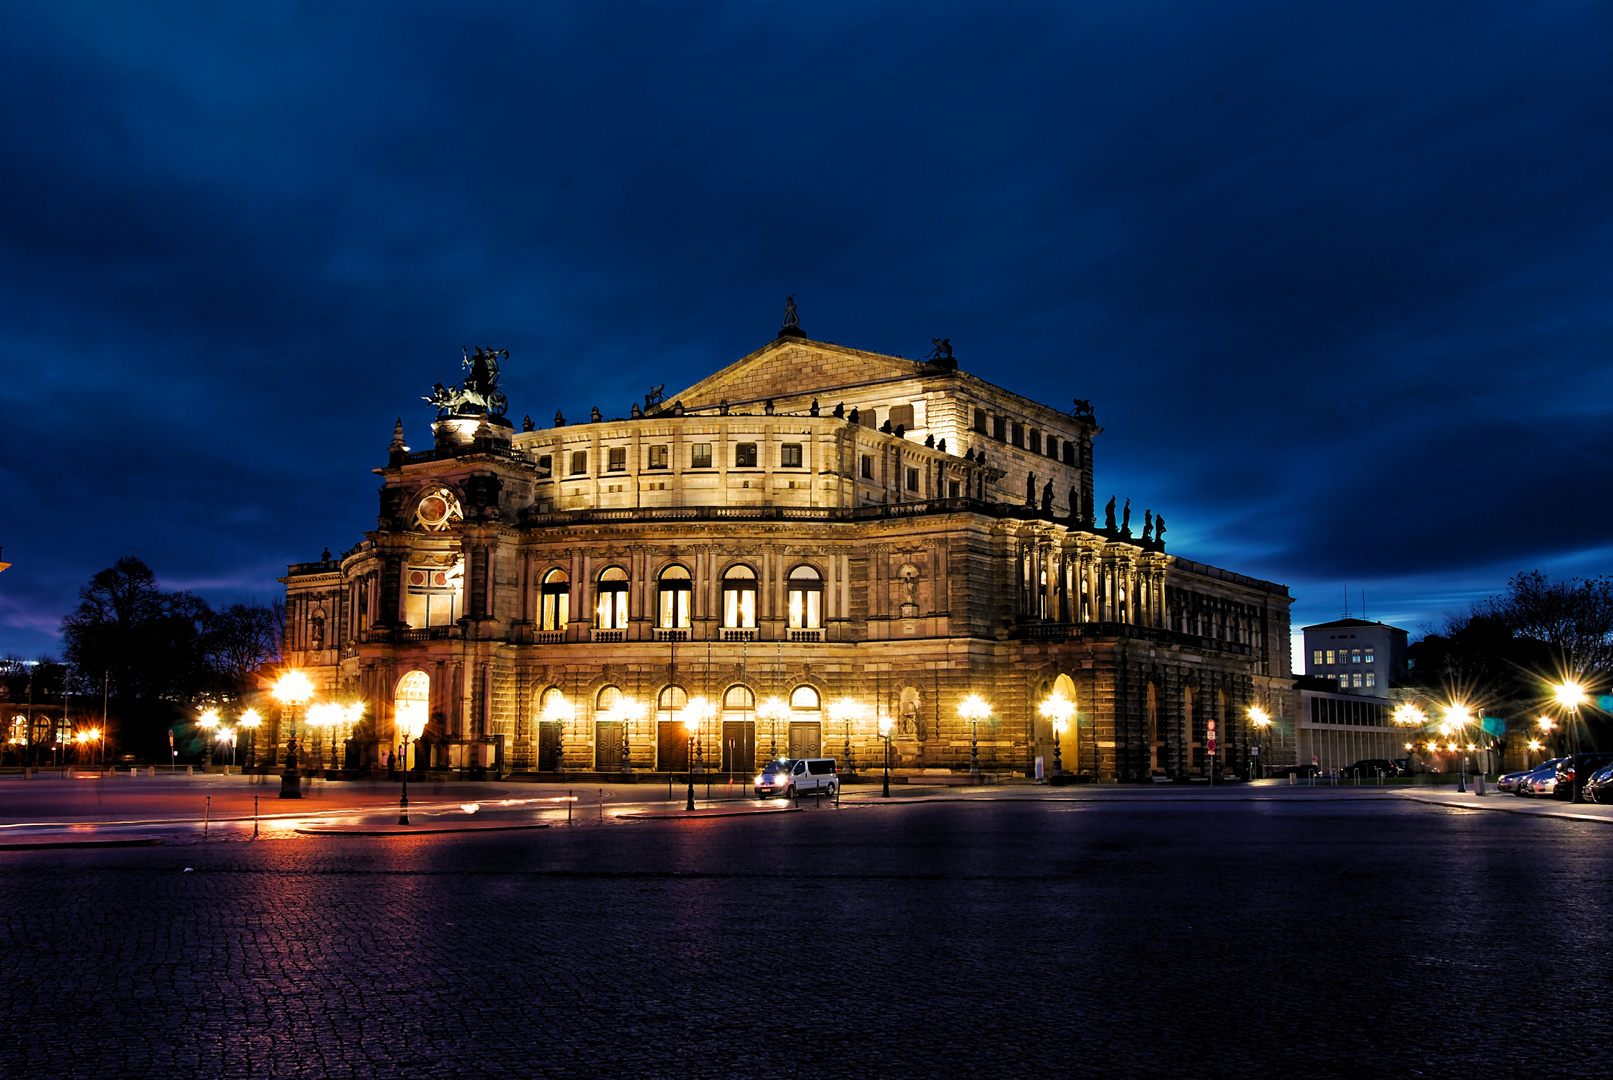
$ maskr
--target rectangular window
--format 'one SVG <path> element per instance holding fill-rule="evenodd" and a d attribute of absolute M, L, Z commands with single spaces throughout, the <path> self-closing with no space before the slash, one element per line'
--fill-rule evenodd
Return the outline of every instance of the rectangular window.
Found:
<path fill-rule="evenodd" d="M 626 446 L 608 447 L 608 462 L 607 471 L 626 471 Z"/>
<path fill-rule="evenodd" d="M 552 476 L 552 455 L 541 455 L 537 460 L 537 468 L 540 479 L 546 479 Z"/>
<path fill-rule="evenodd" d="M 735 447 L 735 457 L 734 468 L 755 468 L 757 464 L 757 443 L 738 443 Z"/>
<path fill-rule="evenodd" d="M 1364 662 L 1368 664 L 1374 663 L 1374 652 L 1373 648 L 1366 648 L 1364 651 Z"/>
<path fill-rule="evenodd" d="M 1323 651 L 1318 649 L 1313 651 L 1312 663 L 1316 666 L 1321 666 L 1323 662 Z"/>
<path fill-rule="evenodd" d="M 661 444 L 649 446 L 647 469 L 668 469 L 668 445 Z"/>
<path fill-rule="evenodd" d="M 785 468 L 802 468 L 803 454 L 802 444 L 783 444 L 781 448 L 781 454 L 780 467 Z"/>
<path fill-rule="evenodd" d="M 1332 665 L 1335 663 L 1335 651 L 1330 649 L 1325 651 L 1325 664 Z"/>
<path fill-rule="evenodd" d="M 998 416 L 993 418 L 993 436 L 997 441 L 1001 442 L 1006 440 L 1007 421 L 1004 417 Z"/>
<path fill-rule="evenodd" d="M 909 404 L 894 406 L 890 409 L 888 418 L 894 430 L 898 425 L 906 430 L 910 430 L 915 426 L 914 415 L 914 407 Z"/>
<path fill-rule="evenodd" d="M 1337 676 L 1341 689 L 1347 689 L 1349 685 L 1349 674 L 1341 674 Z"/>
<path fill-rule="evenodd" d="M 588 471 L 588 451 L 572 451 L 569 475 L 586 475 Z"/>
<path fill-rule="evenodd" d="M 948 481 L 948 494 L 950 498 L 958 498 L 960 494 L 960 481 Z"/>
<path fill-rule="evenodd" d="M 1363 684 L 1362 675 L 1356 672 L 1353 677 L 1353 686 L 1356 688 L 1361 688 Z"/>
<path fill-rule="evenodd" d="M 1038 454 L 1042 452 L 1041 434 L 1038 430 L 1032 429 L 1029 433 L 1028 444 L 1027 448 L 1032 452 Z"/>
<path fill-rule="evenodd" d="M 693 443 L 691 447 L 691 469 L 708 469 L 712 467 L 711 443 Z"/>
<path fill-rule="evenodd" d="M 1367 673 L 1365 677 L 1365 685 L 1367 688 L 1371 688 L 1375 687 L 1375 673 Z"/>
<path fill-rule="evenodd" d="M 859 425 L 865 427 L 876 430 L 879 426 L 877 412 L 874 408 L 869 408 L 860 410 L 858 420 Z"/>
<path fill-rule="evenodd" d="M 983 435 L 987 434 L 987 415 L 983 409 L 975 408 L 973 414 L 973 430 L 978 433 Z"/>
<path fill-rule="evenodd" d="M 1058 459 L 1058 441 L 1057 437 L 1050 434 L 1046 436 L 1045 452 L 1047 457 L 1054 459 Z"/>
<path fill-rule="evenodd" d="M 1362 663 L 1362 655 L 1361 650 L 1357 649 L 1352 652 L 1351 658 L 1351 662 L 1357 664 Z"/>
<path fill-rule="evenodd" d="M 861 455 L 861 477 L 868 479 L 873 479 L 873 464 L 871 455 Z"/>
<path fill-rule="evenodd" d="M 907 490 L 915 492 L 919 490 L 919 470 L 915 468 L 908 468 L 906 471 Z"/>
<path fill-rule="evenodd" d="M 1077 465 L 1076 454 L 1076 449 L 1073 443 L 1066 441 L 1063 446 L 1062 450 L 1063 460 L 1065 464 L 1073 466 Z"/>

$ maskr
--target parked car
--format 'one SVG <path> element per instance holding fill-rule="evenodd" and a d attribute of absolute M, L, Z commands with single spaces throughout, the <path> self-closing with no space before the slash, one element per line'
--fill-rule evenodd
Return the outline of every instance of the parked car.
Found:
<path fill-rule="evenodd" d="M 782 795 L 790 797 L 811 792 L 821 792 L 831 796 L 836 794 L 840 785 L 835 759 L 829 758 L 787 759 L 769 762 L 756 780 L 754 787 L 758 797 Z"/>
<path fill-rule="evenodd" d="M 1529 796 L 1550 794 L 1556 783 L 1557 767 L 1567 759 L 1557 758 L 1543 763 L 1528 772 L 1518 783 L 1516 794 L 1522 796 Z"/>
<path fill-rule="evenodd" d="M 1573 785 L 1576 773 L 1583 777 L 1588 777 L 1604 766 L 1613 764 L 1613 752 L 1590 752 L 1575 755 L 1562 759 L 1557 768 L 1554 786 L 1549 793 L 1564 799 L 1571 798 Z"/>
<path fill-rule="evenodd" d="M 1595 772 L 1585 783 L 1583 790 L 1584 797 L 1589 801 L 1601 804 L 1613 804 L 1613 765 L 1609 765 Z"/>
<path fill-rule="evenodd" d="M 1519 783 L 1533 772 L 1540 769 L 1553 768 L 1563 759 L 1550 760 L 1524 770 L 1504 774 L 1498 778 L 1496 787 L 1501 791 L 1519 794 Z"/>
<path fill-rule="evenodd" d="M 1379 776 L 1393 777 L 1401 774 L 1395 762 L 1389 759 L 1363 759 L 1341 769 L 1339 774 L 1341 778 L 1375 778 Z"/>

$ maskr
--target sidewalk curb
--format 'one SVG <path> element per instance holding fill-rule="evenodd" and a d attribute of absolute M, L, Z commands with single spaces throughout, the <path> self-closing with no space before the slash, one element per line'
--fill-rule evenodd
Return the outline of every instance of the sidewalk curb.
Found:
<path fill-rule="evenodd" d="M 81 848 L 101 848 L 155 846 L 161 846 L 165 840 L 161 837 L 138 837 L 112 840 L 69 840 L 30 842 L 14 842 L 0 843 L 0 850 L 72 849 Z"/>
<path fill-rule="evenodd" d="M 297 834 L 324 836 L 394 837 L 453 833 L 457 834 L 531 830 L 551 828 L 551 823 L 534 823 L 529 824 L 459 827 L 419 827 L 399 825 L 384 829 L 367 829 L 332 827 L 306 827 L 293 830 Z"/>
<path fill-rule="evenodd" d="M 698 809 L 692 812 L 685 810 L 681 811 L 624 813 L 613 815 L 619 820 L 627 819 L 638 820 L 695 820 L 726 817 L 740 817 L 801 812 L 801 807 L 773 807 L 764 809 L 748 810 L 717 810 L 705 811 Z"/>
<path fill-rule="evenodd" d="M 1510 806 L 1436 801 L 1425 797 L 1401 795 L 1400 798 L 1426 805 L 1449 808 L 1507 813 L 1527 817 L 1542 817 L 1583 822 L 1593 822 L 1603 824 L 1613 824 L 1613 817 L 1580 814 L 1551 810 L 1535 810 L 1522 806 Z"/>

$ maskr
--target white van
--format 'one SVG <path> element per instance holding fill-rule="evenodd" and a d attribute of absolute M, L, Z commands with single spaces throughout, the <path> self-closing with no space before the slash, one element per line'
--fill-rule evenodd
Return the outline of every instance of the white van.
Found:
<path fill-rule="evenodd" d="M 830 796 L 835 795 L 840 785 L 835 760 L 831 758 L 783 759 L 769 762 L 755 781 L 755 791 L 758 797 L 782 795 L 790 797 L 800 794 L 821 792 Z"/>

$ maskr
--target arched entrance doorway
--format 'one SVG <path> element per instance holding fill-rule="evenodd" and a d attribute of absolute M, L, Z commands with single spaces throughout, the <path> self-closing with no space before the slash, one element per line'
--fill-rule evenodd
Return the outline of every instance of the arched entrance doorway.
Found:
<path fill-rule="evenodd" d="M 793 690 L 790 697 L 789 754 L 790 758 L 810 758 L 819 756 L 821 749 L 821 701 L 817 690 L 810 686 L 799 686 Z"/>
<path fill-rule="evenodd" d="M 394 709 L 395 720 L 393 742 L 394 747 L 401 747 L 403 741 L 401 733 L 410 729 L 423 731 L 429 718 L 430 684 L 429 676 L 423 671 L 415 670 L 407 673 L 400 679 L 396 691 Z M 399 763 L 405 769 L 419 764 L 417 744 L 414 756 L 410 755 L 410 747 L 402 747 L 403 757 Z"/>
<path fill-rule="evenodd" d="M 1065 771 L 1078 774 L 1081 770 L 1080 747 L 1080 730 L 1083 720 L 1078 709 L 1071 708 L 1064 733 L 1059 733 L 1055 725 L 1050 733 L 1058 748 L 1058 756 Z M 1050 697 L 1062 698 L 1075 706 L 1077 699 L 1075 685 L 1069 675 L 1060 673 L 1053 681 L 1050 690 Z"/>
<path fill-rule="evenodd" d="M 755 697 L 746 686 L 738 685 L 729 688 L 724 695 L 722 705 L 722 771 L 730 773 L 737 772 L 747 774 L 754 768 L 756 727 L 755 722 Z"/>

